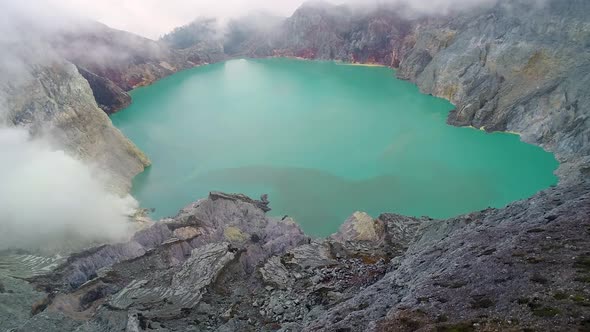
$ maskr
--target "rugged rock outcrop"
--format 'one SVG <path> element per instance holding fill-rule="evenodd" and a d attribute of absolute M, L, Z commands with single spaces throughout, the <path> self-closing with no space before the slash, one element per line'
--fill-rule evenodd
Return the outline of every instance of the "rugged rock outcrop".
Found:
<path fill-rule="evenodd" d="M 586 277 L 588 270 L 584 267 L 590 243 L 588 210 L 590 187 L 586 184 L 565 188 L 556 188 L 545 191 L 528 200 L 516 202 L 502 210 L 490 209 L 444 221 L 432 222 L 423 227 L 404 255 L 392 261 L 390 272 L 377 282 L 357 294 L 350 300 L 336 306 L 307 327 L 308 330 L 395 331 L 519 331 L 523 330 L 546 331 L 582 331 L 587 329 L 589 309 L 586 305 L 589 297 Z"/>
<path fill-rule="evenodd" d="M 127 243 L 100 247 L 72 256 L 51 273 L 32 277 L 28 281 L 47 294 L 45 300 L 39 300 L 31 318 L 22 317 L 17 331 L 59 331 L 65 329 L 80 331 L 204 331 L 457 331 L 586 330 L 588 325 L 590 293 L 588 289 L 590 241 L 590 184 L 552 188 L 527 200 L 516 202 L 504 209 L 490 209 L 447 220 L 419 219 L 387 214 L 375 219 L 357 212 L 343 224 L 341 231 L 324 240 L 313 240 L 305 236 L 293 221 L 280 221 L 267 217 L 256 201 L 243 196 L 216 193 L 183 209 L 175 218 L 163 220 L 139 232 Z M 177 237 L 178 230 L 190 236 Z"/>
<path fill-rule="evenodd" d="M 131 96 L 113 82 L 107 78 L 99 76 L 83 68 L 78 67 L 79 72 L 88 82 L 91 88 L 96 101 L 99 107 L 109 115 L 119 110 L 123 109 L 131 104 Z"/>
<path fill-rule="evenodd" d="M 8 125 L 25 127 L 34 136 L 49 136 L 58 149 L 66 150 L 69 154 L 101 169 L 108 179 L 106 181 L 113 191 L 123 194 L 128 192 L 132 178 L 150 164 L 148 158 L 113 125 L 108 117 L 97 105 L 91 89 L 88 83 L 73 64 L 58 57 L 42 61 L 35 57 L 21 57 L 19 61 L 23 67 L 16 78 L 12 73 L 5 71 L 11 69 L 0 65 L 0 100 L 5 111 L 0 114 Z"/>
<path fill-rule="evenodd" d="M 454 103 L 458 108 L 449 115 L 449 122 L 454 125 L 471 126 L 489 131 L 509 131 L 519 133 L 524 141 L 541 146 L 555 153 L 562 164 L 559 173 L 562 181 L 576 181 L 587 176 L 590 159 L 589 125 L 588 120 L 590 65 L 589 49 L 590 31 L 585 14 L 590 12 L 590 3 L 582 0 L 566 1 L 548 1 L 541 4 L 518 0 L 514 1 L 500 1 L 493 7 L 460 12 L 442 17 L 419 17 L 407 20 L 398 15 L 401 9 L 382 8 L 358 14 L 344 7 L 333 6 L 325 3 L 304 5 L 284 23 L 273 46 L 273 55 L 284 55 L 315 59 L 333 59 L 353 62 L 376 63 L 398 68 L 397 76 L 415 82 L 423 92 L 442 97 Z"/>
<path fill-rule="evenodd" d="M 170 49 L 166 45 L 125 32 L 109 28 L 101 24 L 92 22 L 66 21 L 55 27 L 45 27 L 23 19 L 15 19 L 15 39 L 0 40 L 0 45 L 4 51 L 0 65 L 0 98 L 1 106 L 0 119 L 3 124 L 26 127 L 33 136 L 49 136 L 58 148 L 63 149 L 69 154 L 99 168 L 105 174 L 107 184 L 117 193 L 125 194 L 129 191 L 131 179 L 149 165 L 149 159 L 115 127 L 104 113 L 110 114 L 127 106 L 132 101 L 126 91 L 138 86 L 145 85 L 179 70 L 206 63 L 206 57 L 202 60 L 196 60 L 197 49 L 190 56 Z"/>
<path fill-rule="evenodd" d="M 173 219 L 163 220 L 137 233 L 129 243 L 100 247 L 72 256 L 51 274 L 34 278 L 34 283 L 49 291 L 47 309 L 23 326 L 23 330 L 33 329 L 48 317 L 65 316 L 74 319 L 78 317 L 110 316 L 112 312 L 127 312 L 111 323 L 96 321 L 91 324 L 106 324 L 104 329 L 133 328 L 136 324 L 145 329 L 146 324 L 158 327 L 177 323 L 183 325 L 187 315 L 196 311 L 203 298 L 209 298 L 212 292 L 224 287 L 223 278 L 255 277 L 256 268 L 268 258 L 310 241 L 294 222 L 272 220 L 264 215 L 263 202 L 253 200 L 242 195 L 232 195 L 212 193 L 208 199 L 199 201 L 185 208 Z M 175 234 L 182 229 L 182 234 L 188 234 L 187 230 L 191 229 L 194 236 L 178 238 Z"/>

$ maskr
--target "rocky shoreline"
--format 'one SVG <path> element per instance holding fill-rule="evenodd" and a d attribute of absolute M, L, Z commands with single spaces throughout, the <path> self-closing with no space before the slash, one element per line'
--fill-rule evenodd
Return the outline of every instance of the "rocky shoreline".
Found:
<path fill-rule="evenodd" d="M 343 224 L 339 232 L 328 238 L 319 240 L 307 237 L 293 220 L 280 220 L 267 217 L 259 202 L 241 195 L 215 193 L 186 207 L 174 218 L 162 220 L 135 234 L 130 242 L 99 247 L 72 256 L 51 273 L 32 277 L 28 281 L 47 294 L 33 308 L 34 315 L 14 331 L 121 331 L 417 331 L 519 331 L 584 330 L 588 328 L 589 301 L 588 286 L 590 251 L 590 184 L 552 188 L 527 200 L 516 202 L 504 209 L 490 209 L 447 220 L 436 220 L 384 214 L 375 219 L 358 211 Z"/>

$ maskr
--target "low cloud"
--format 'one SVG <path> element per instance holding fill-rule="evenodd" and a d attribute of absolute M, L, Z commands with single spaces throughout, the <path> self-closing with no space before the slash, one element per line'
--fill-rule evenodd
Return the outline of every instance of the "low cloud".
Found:
<path fill-rule="evenodd" d="M 92 242 L 110 242 L 124 239 L 130 232 L 130 224 L 127 217 L 137 208 L 137 202 L 130 196 L 122 198 L 106 191 L 101 182 L 99 173 L 76 159 L 39 138 L 31 138 L 25 129 L 3 127 L 0 131 L 0 197 L 0 250 L 13 248 L 49 250 L 85 246 Z"/>
<path fill-rule="evenodd" d="M 78 21 L 69 13 L 58 10 L 51 10 L 50 1 L 11 2 L 0 0 L 0 93 L 0 250 L 17 249 L 52 251 L 85 247 L 95 243 L 113 242 L 123 240 L 130 234 L 132 225 L 128 216 L 134 213 L 139 204 L 130 196 L 122 197 L 110 192 L 104 185 L 109 182 L 102 171 L 66 153 L 59 144 L 61 132 L 51 127 L 39 104 L 46 101 L 37 99 L 39 94 L 32 85 L 42 68 L 63 65 L 58 55 L 46 41 L 46 36 L 57 31 L 78 31 Z M 33 115 L 27 114 L 31 110 L 39 110 Z M 20 123 L 25 127 L 15 127 L 15 123 Z M 16 119 L 25 114 L 25 120 Z M 50 136 L 44 132 L 51 132 L 56 136 Z"/>
<path fill-rule="evenodd" d="M 31 0 L 18 4 L 23 11 L 29 11 L 50 20 L 58 12 L 67 13 L 74 16 L 90 18 L 118 29 L 129 31 L 149 38 L 156 39 L 175 28 L 188 23 L 199 17 L 213 17 L 222 19 L 239 17 L 254 12 L 263 11 L 282 16 L 290 16 L 305 0 L 170 0 L 166 1 L 156 0 L 104 0 L 100 1 L 92 0 Z M 379 5 L 395 3 L 403 3 L 420 12 L 435 14 L 477 6 L 483 4 L 488 5 L 497 2 L 497 0 L 328 0 L 324 1 L 336 4 L 363 5 Z"/>

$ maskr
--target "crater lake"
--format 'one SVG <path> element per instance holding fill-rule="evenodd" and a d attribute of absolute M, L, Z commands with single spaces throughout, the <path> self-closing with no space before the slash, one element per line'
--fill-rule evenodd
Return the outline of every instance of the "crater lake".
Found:
<path fill-rule="evenodd" d="M 521 142 L 517 134 L 489 133 L 471 128 L 459 128 L 446 124 L 447 114 L 454 107 L 448 101 L 420 93 L 415 84 L 397 79 L 393 70 L 385 67 L 353 66 L 330 62 L 283 59 L 257 59 L 253 60 L 233 60 L 183 71 L 131 92 L 133 102 L 130 107 L 111 116 L 112 122 L 150 157 L 152 165 L 134 179 L 132 193 L 145 208 L 154 208 L 153 218 L 172 216 L 188 203 L 207 196 L 210 191 L 243 193 L 255 198 L 268 193 L 272 216 L 292 216 L 309 235 L 320 236 L 331 234 L 355 211 L 364 211 L 375 217 L 384 212 L 444 218 L 489 207 L 501 207 L 512 201 L 525 198 L 558 182 L 553 172 L 559 165 L 553 155 L 538 147 Z"/>

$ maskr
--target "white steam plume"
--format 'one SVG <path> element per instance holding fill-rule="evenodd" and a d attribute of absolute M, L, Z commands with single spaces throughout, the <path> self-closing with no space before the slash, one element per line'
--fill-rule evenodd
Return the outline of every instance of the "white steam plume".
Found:
<path fill-rule="evenodd" d="M 0 136 L 0 250 L 12 248 L 33 249 L 57 249 L 86 245 L 91 242 L 100 242 L 122 240 L 129 234 L 129 224 L 127 216 L 137 208 L 137 202 L 130 196 L 123 198 L 107 192 L 92 169 L 62 151 L 54 149 L 44 140 L 32 138 L 24 128 L 1 128 Z"/>
<path fill-rule="evenodd" d="M 76 31 L 75 19 L 68 13 L 62 13 L 58 10 L 51 10 L 50 1 L 35 0 L 23 2 L 0 0 L 0 250 L 13 249 L 42 250 L 47 252 L 78 249 L 96 243 L 113 242 L 125 239 L 134 228 L 128 216 L 134 213 L 138 205 L 131 196 L 121 197 L 108 191 L 104 184 L 109 183 L 104 172 L 63 151 L 60 145 L 51 143 L 61 141 L 56 137 L 42 134 L 43 129 L 60 136 L 50 121 L 43 120 L 42 107 L 36 106 L 39 121 L 28 125 L 36 126 L 34 138 L 29 133 L 31 128 L 14 127 L 15 114 L 26 112 L 28 102 L 32 105 L 45 101 L 35 99 L 37 95 L 29 83 L 36 80 L 35 68 L 48 67 L 61 64 L 52 48 L 43 40 L 44 36 L 55 31 Z M 30 96 L 31 100 L 21 102 Z"/>
<path fill-rule="evenodd" d="M 248 15 L 253 12 L 264 11 L 274 15 L 289 16 L 306 0 L 170 0 L 166 1 L 156 0 L 100 0 L 28 0 L 19 5 L 26 10 L 37 11 L 39 7 L 50 7 L 50 12 L 60 11 L 97 20 L 112 27 L 132 32 L 149 38 L 156 39 L 175 28 L 186 24 L 199 17 L 212 17 L 220 19 L 234 18 Z M 499 0 L 322 0 L 334 4 L 343 4 L 363 6 L 368 6 L 390 4 L 403 4 L 420 13 L 433 14 L 441 14 L 482 5 L 490 5 L 495 3 Z M 533 2 L 539 0 L 529 0 Z"/>

